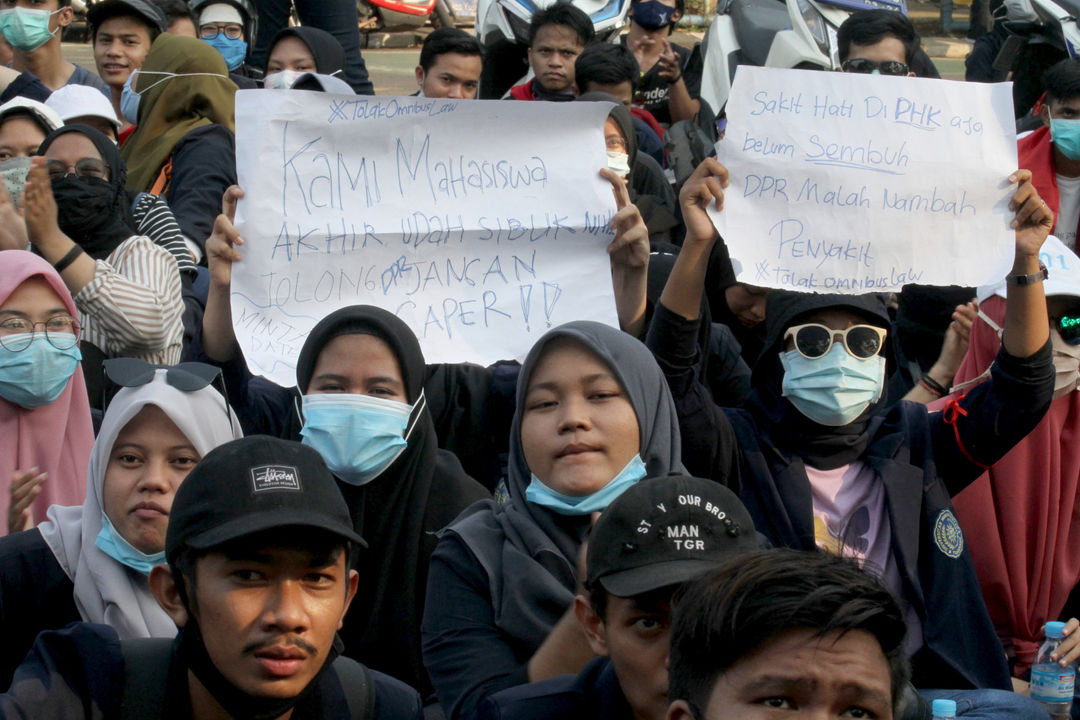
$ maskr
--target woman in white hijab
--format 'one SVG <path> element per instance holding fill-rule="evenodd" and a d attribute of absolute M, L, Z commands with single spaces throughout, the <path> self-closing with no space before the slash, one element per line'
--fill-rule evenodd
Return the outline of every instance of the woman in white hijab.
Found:
<path fill-rule="evenodd" d="M 219 445 L 243 435 L 238 422 L 221 393 L 210 385 L 219 370 L 193 363 L 165 369 L 127 358 L 114 361 L 109 376 L 123 386 L 109 405 L 90 456 L 86 500 L 81 507 L 51 506 L 46 521 L 37 528 L 0 538 L 0 633 L 5 639 L 0 650 L 0 686 L 6 686 L 40 630 L 59 628 L 78 620 L 112 625 L 122 638 L 172 636 L 177 629 L 149 592 L 146 578 L 152 566 L 163 561 L 165 533 L 175 489 L 201 457 Z"/>

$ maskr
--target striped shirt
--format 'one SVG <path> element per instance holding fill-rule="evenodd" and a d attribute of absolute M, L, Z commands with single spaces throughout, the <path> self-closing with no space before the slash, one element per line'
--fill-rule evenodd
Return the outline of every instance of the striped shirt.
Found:
<path fill-rule="evenodd" d="M 109 357 L 136 357 L 155 364 L 174 364 L 180 361 L 183 337 L 181 283 L 176 261 L 170 253 L 143 236 L 132 236 L 119 245 L 106 259 L 94 260 L 97 266 L 93 279 L 74 296 L 84 340 L 98 347 Z"/>
<path fill-rule="evenodd" d="M 173 213 L 163 197 L 141 192 L 134 203 L 133 214 L 136 224 L 136 233 L 150 238 L 154 243 L 170 252 L 176 260 L 181 274 L 195 274 L 196 264 Z"/>

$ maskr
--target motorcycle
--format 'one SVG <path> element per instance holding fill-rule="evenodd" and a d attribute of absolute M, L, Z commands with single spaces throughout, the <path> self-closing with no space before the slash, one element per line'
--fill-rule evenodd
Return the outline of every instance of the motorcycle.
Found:
<path fill-rule="evenodd" d="M 479 0 L 474 33 L 486 51 L 479 94 L 480 98 L 500 98 L 512 86 L 532 77 L 527 61 L 527 51 L 529 44 L 529 26 L 534 13 L 557 3 L 561 0 Z M 588 14 L 593 23 L 596 42 L 617 42 L 623 28 L 627 26 L 630 0 L 573 0 L 573 4 Z"/>
<path fill-rule="evenodd" d="M 361 31 L 373 30 L 393 32 L 418 28 L 426 24 L 433 15 L 441 27 L 455 27 L 457 23 L 452 8 L 447 0 L 358 0 L 357 5 Z"/>
<path fill-rule="evenodd" d="M 1080 3 L 1076 0 L 1006 0 L 996 13 L 1008 34 L 994 60 L 994 69 L 1012 75 L 1014 104 L 1018 117 L 1023 119 L 1045 90 L 1042 79 L 1047 69 L 1059 61 L 1080 54 L 1080 27 L 1077 20 L 1080 15 Z M 1017 129 L 1030 129 L 1041 124 L 1041 119 L 1034 117 L 1021 122 Z"/>
<path fill-rule="evenodd" d="M 839 67 L 837 29 L 853 11 L 865 9 L 885 9 L 907 13 L 906 0 L 719 0 L 715 16 L 703 42 L 704 64 L 700 97 L 719 112 L 726 104 L 737 67 L 742 64 L 772 67 L 829 70 Z"/>

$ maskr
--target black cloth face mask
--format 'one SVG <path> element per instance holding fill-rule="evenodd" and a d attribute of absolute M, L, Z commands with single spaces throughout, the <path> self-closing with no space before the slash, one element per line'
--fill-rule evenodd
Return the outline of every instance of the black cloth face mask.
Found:
<path fill-rule="evenodd" d="M 214 664 L 208 654 L 197 621 L 189 614 L 189 620 L 179 632 L 177 642 L 177 651 L 183 664 L 190 669 L 206 689 L 230 716 L 239 720 L 274 720 L 289 711 L 312 693 L 343 648 L 340 639 L 336 636 L 326 660 L 319 671 L 299 694 L 290 698 L 274 698 L 254 697 L 240 690 L 227 679 Z"/>

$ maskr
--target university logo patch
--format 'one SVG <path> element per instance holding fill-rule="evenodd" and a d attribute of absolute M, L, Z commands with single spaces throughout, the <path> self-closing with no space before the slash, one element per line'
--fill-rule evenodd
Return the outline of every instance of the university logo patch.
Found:
<path fill-rule="evenodd" d="M 961 556 L 964 546 L 964 540 L 962 530 L 955 516 L 950 509 L 945 509 L 939 513 L 935 522 L 933 534 L 935 543 L 940 551 L 948 557 L 955 559 Z"/>
<path fill-rule="evenodd" d="M 297 468 L 292 466 L 272 465 L 254 467 L 250 471 L 253 483 L 253 489 L 255 493 L 270 491 L 301 491 L 302 489 Z"/>

